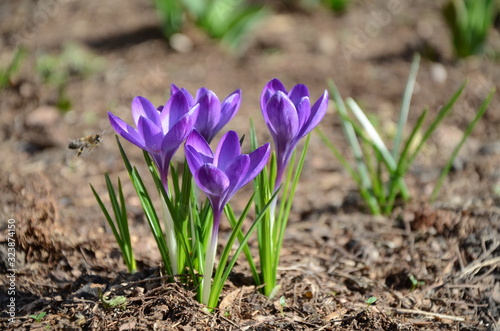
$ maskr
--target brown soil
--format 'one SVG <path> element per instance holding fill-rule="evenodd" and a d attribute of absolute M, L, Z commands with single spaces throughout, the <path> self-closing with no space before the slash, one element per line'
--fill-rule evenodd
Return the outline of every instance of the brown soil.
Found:
<path fill-rule="evenodd" d="M 193 42 L 193 50 L 180 54 L 169 48 L 159 31 L 152 1 L 9 1 L 0 2 L 0 68 L 7 66 L 17 42 L 25 45 L 29 53 L 8 88 L 0 91 L 0 193 L 1 214 L 0 255 L 1 329 L 194 330 L 491 330 L 500 328 L 500 117 L 498 94 L 462 151 L 436 202 L 430 205 L 428 196 L 447 157 L 490 89 L 500 84 L 500 67 L 492 55 L 455 62 L 439 9 L 442 2 L 416 1 L 356 1 L 342 17 L 323 10 L 303 11 L 280 7 L 248 41 L 246 52 L 236 57 L 190 26 L 185 33 Z M 380 116 L 382 126 L 395 122 L 414 51 L 423 55 L 410 115 L 412 124 L 426 104 L 434 115 L 466 78 L 470 82 L 453 112 L 429 142 L 406 179 L 414 200 L 397 208 L 389 217 L 374 217 L 365 212 L 353 182 L 314 133 L 309 155 L 296 197 L 282 253 L 280 275 L 281 290 L 273 301 L 261 295 L 253 286 L 244 259 L 236 267 L 222 295 L 219 309 L 212 314 L 205 313 L 190 291 L 168 281 L 159 267 L 159 255 L 123 166 L 105 112 L 109 110 L 129 121 L 131 97 L 141 94 L 157 104 L 163 103 L 171 82 L 193 91 L 205 85 L 223 97 L 240 87 L 245 98 L 239 113 L 226 128 L 248 133 L 249 118 L 255 118 L 262 140 L 269 139 L 260 116 L 259 97 L 262 86 L 275 76 L 290 87 L 297 83 L 307 83 L 315 99 L 326 88 L 326 78 L 333 78 L 344 96 L 353 96 L 366 110 Z M 87 183 L 92 183 L 103 197 L 105 193 L 104 172 L 124 180 L 135 251 L 141 270 L 138 274 L 127 274 L 116 243 Z M 71 75 L 66 82 L 66 96 L 71 102 L 70 112 L 57 111 L 57 89 L 43 82 L 35 69 L 35 60 L 43 54 L 57 54 L 71 41 L 102 59 L 104 66 L 87 77 Z M 7 244 L 9 218 L 15 220 L 16 231 L 15 292 L 16 318 L 10 324 L 7 306 L 11 299 Z M 71 140 L 105 130 L 104 145 L 78 158 L 66 147 Z M 338 119 L 332 108 L 320 126 L 346 155 L 350 155 Z M 110 297 L 126 296 L 127 305 L 108 308 L 98 299 L 98 287 Z M 499 32 L 492 31 L 487 49 L 500 49 Z M 141 151 L 125 144 L 134 163 L 141 165 Z M 234 200 L 235 209 L 241 208 L 249 191 L 239 193 Z M 42 312 L 47 313 L 38 323 L 31 316 Z M 390 15 L 389 3 L 401 5 Z M 370 296 L 378 299 L 372 306 L 365 302 Z M 413 287 L 411 278 L 420 282 Z"/>

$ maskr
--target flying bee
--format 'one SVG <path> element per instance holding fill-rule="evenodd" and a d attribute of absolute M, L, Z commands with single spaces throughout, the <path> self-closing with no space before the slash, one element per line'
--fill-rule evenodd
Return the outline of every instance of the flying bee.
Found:
<path fill-rule="evenodd" d="M 76 156 L 79 157 L 83 152 L 86 147 L 90 152 L 93 148 L 94 148 L 102 144 L 103 139 L 102 138 L 103 134 L 104 136 L 104 131 L 100 134 L 95 134 L 84 137 L 74 140 L 69 144 L 68 148 L 71 149 L 78 149 L 78 152 Z"/>

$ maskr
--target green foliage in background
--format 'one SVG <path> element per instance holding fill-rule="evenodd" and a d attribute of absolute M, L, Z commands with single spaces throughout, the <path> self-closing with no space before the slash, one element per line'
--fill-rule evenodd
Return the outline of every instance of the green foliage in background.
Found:
<path fill-rule="evenodd" d="M 403 141 L 404 130 L 407 122 L 411 99 L 418 69 L 420 56 L 416 55 L 414 58 L 406 88 L 404 94 L 396 133 L 390 151 L 380 134 L 364 112 L 352 98 L 347 98 L 345 103 L 333 81 L 329 81 L 329 88 L 341 120 L 345 135 L 355 158 L 356 166 L 352 167 L 347 160 L 321 130 L 317 130 L 322 139 L 334 155 L 342 164 L 356 182 L 361 196 L 372 214 L 391 214 L 395 205 L 396 199 L 400 198 L 404 201 L 410 200 L 410 194 L 404 180 L 406 175 L 425 143 L 438 126 L 451 111 L 455 103 L 466 86 L 464 82 L 447 103 L 439 110 L 427 129 L 423 130 L 423 125 L 429 110 L 425 109 L 418 118 L 408 137 Z M 439 178 L 430 199 L 435 199 L 459 151 L 477 123 L 484 114 L 494 94 L 494 90 L 492 90 L 477 112 L 475 117 L 469 124 L 465 131 L 461 140 L 453 151 Z M 357 121 L 350 117 L 348 109 L 355 115 Z"/>
<path fill-rule="evenodd" d="M 71 109 L 71 102 L 66 94 L 66 88 L 70 79 L 75 78 L 79 78 L 83 79 L 89 77 L 93 74 L 99 72 L 104 66 L 104 60 L 78 45 L 73 43 L 68 43 L 63 48 L 62 52 L 58 54 L 43 54 L 37 57 L 36 62 L 36 71 L 44 83 L 56 89 L 58 95 L 56 105 L 61 111 L 67 111 Z"/>
<path fill-rule="evenodd" d="M 321 6 L 326 7 L 337 14 L 343 14 L 347 9 L 350 5 L 352 1 L 350 0 L 282 0 L 282 5 L 289 9 L 294 9 L 299 8 L 307 11 L 316 9 Z"/>
<path fill-rule="evenodd" d="M 323 0 L 323 3 L 328 6 L 331 10 L 338 13 L 342 13 L 345 12 L 350 2 L 349 0 Z"/>
<path fill-rule="evenodd" d="M 63 48 L 62 52 L 58 54 L 44 54 L 37 57 L 36 64 L 36 68 L 43 81 L 54 86 L 58 86 L 66 84 L 71 77 L 87 78 L 103 68 L 104 64 L 103 60 L 80 46 L 78 44 L 68 43 Z"/>
<path fill-rule="evenodd" d="M 488 33 L 493 26 L 494 20 L 497 12 L 495 0 L 450 0 L 443 8 L 443 14 L 451 32 L 453 45 L 456 55 L 462 58 L 482 53 L 484 48 Z"/>
<path fill-rule="evenodd" d="M 0 90 L 6 87 L 11 83 L 11 79 L 14 74 L 18 71 L 21 63 L 23 59 L 27 52 L 22 48 L 18 47 L 15 51 L 11 61 L 6 68 L 0 68 Z"/>
<path fill-rule="evenodd" d="M 224 44 L 236 51 L 241 46 L 244 38 L 253 27 L 269 13 L 264 6 L 258 5 L 251 5 L 245 0 L 156 0 L 154 1 L 158 15 L 162 23 L 163 31 L 164 35 L 169 39 L 173 34 L 181 32 L 185 18 L 189 19 L 193 21 L 212 38 L 219 39 Z"/>

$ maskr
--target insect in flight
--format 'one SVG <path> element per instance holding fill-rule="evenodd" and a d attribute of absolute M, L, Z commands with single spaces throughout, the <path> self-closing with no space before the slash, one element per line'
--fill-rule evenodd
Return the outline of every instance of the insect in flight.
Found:
<path fill-rule="evenodd" d="M 78 152 L 76 156 L 79 157 L 83 152 L 86 147 L 90 152 L 93 148 L 94 148 L 102 144 L 103 139 L 102 138 L 103 134 L 104 136 L 104 131 L 100 134 L 95 134 L 84 137 L 74 140 L 69 144 L 68 148 L 71 149 L 78 149 Z"/>

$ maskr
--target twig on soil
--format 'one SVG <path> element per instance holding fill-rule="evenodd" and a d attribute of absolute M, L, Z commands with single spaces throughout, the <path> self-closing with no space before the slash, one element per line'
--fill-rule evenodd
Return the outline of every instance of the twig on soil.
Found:
<path fill-rule="evenodd" d="M 478 261 L 476 261 L 472 263 L 463 270 L 460 275 L 459 278 L 463 278 L 469 274 L 478 272 L 481 268 L 488 266 L 498 264 L 500 267 L 500 257 L 496 257 L 491 259 L 483 261 L 479 263 L 474 263 Z"/>
<path fill-rule="evenodd" d="M 235 323 L 235 322 L 228 319 L 221 314 L 220 313 L 217 317 L 222 319 L 226 321 L 226 322 L 230 324 L 236 328 L 238 328 L 238 324 Z"/>
<path fill-rule="evenodd" d="M 421 315 L 430 316 L 439 319 L 446 319 L 454 321 L 458 321 L 460 322 L 465 321 L 465 318 L 457 316 L 448 315 L 436 313 L 428 312 L 419 310 L 409 309 L 398 308 L 394 309 L 394 312 L 400 314 L 417 314 Z"/>
<path fill-rule="evenodd" d="M 468 265 L 465 269 L 463 269 L 458 278 L 461 278 L 468 275 L 468 274 L 477 272 L 483 267 L 496 264 L 500 264 L 500 257 L 497 257 L 486 260 L 487 257 L 491 256 L 496 249 L 500 246 L 500 241 L 494 240 L 490 248 L 486 251 L 486 245 L 484 240 L 482 244 L 484 253 L 476 260 Z"/>

